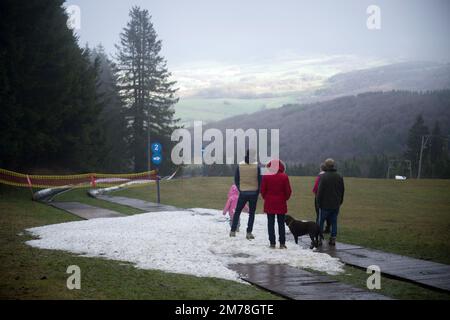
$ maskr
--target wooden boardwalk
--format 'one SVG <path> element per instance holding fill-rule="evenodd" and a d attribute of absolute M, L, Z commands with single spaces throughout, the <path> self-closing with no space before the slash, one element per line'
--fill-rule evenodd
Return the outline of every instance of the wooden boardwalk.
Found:
<path fill-rule="evenodd" d="M 375 265 L 379 266 L 382 273 L 395 278 L 404 279 L 427 287 L 436 288 L 446 291 L 450 291 L 450 266 L 430 261 L 417 259 L 371 249 L 361 248 L 362 249 L 337 250 L 334 254 L 331 251 L 330 254 L 341 259 L 344 263 L 362 268 L 366 268 L 371 265 Z"/>
<path fill-rule="evenodd" d="M 409 281 L 425 287 L 446 291 L 450 291 L 450 265 L 443 264 L 404 256 L 373 249 L 369 249 L 359 246 L 342 243 L 337 242 L 336 247 L 329 247 L 325 240 L 324 245 L 319 251 L 338 258 L 343 262 L 349 265 L 365 269 L 372 265 L 377 265 L 383 274 L 395 278 Z M 302 247 L 309 247 L 310 238 L 302 237 L 299 242 Z M 287 235 L 288 242 L 292 241 L 290 245 L 295 245 L 292 236 Z"/>
<path fill-rule="evenodd" d="M 292 267 L 286 265 L 268 264 L 239 264 L 228 266 L 233 270 L 237 271 L 244 280 L 282 296 L 287 298 L 299 300 L 389 300 L 389 297 L 367 290 L 358 288 L 336 281 L 325 275 L 317 275 L 301 269 Z"/>
<path fill-rule="evenodd" d="M 90 219 L 103 218 L 122 217 L 126 215 L 114 211 L 93 206 L 78 202 L 49 202 L 48 204 L 52 206 L 66 211 L 77 216 L 88 220 Z"/>
<path fill-rule="evenodd" d="M 114 203 L 135 208 L 142 210 L 146 212 L 170 211 L 175 211 L 184 210 L 186 209 L 182 209 L 172 206 L 159 204 L 152 202 L 131 198 L 118 196 L 102 195 L 98 195 L 96 198 Z"/>

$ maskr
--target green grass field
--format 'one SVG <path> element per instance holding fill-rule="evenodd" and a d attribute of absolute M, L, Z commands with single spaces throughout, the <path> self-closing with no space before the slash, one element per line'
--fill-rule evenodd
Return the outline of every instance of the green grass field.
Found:
<path fill-rule="evenodd" d="M 191 126 L 193 120 L 208 122 L 221 120 L 233 116 L 245 113 L 253 113 L 265 109 L 278 108 L 285 104 L 294 103 L 298 103 L 300 95 L 296 94 L 278 97 L 266 98 L 240 99 L 236 98 L 181 98 L 179 102 L 175 105 L 175 116 L 181 119 L 187 126 Z"/>
<path fill-rule="evenodd" d="M 127 263 L 94 258 L 79 257 L 66 252 L 35 249 L 23 243 L 30 238 L 26 235 L 18 235 L 29 227 L 77 220 L 77 218 L 60 210 L 32 201 L 28 190 L 0 186 L 0 242 L 1 272 L 0 281 L 0 298 L 101 299 L 272 299 L 277 297 L 257 288 L 219 279 L 193 277 L 150 270 L 139 270 Z M 346 178 L 346 199 L 339 218 L 339 241 L 358 244 L 387 251 L 450 264 L 449 228 L 450 224 L 450 180 L 395 181 Z M 231 177 L 183 179 L 161 182 L 162 203 L 185 207 L 202 207 L 222 209 L 228 189 L 232 181 Z M 301 219 L 314 219 L 313 197 L 310 191 L 314 177 L 290 177 L 294 192 L 289 204 L 290 213 Z M 450 294 L 441 293 L 404 282 L 383 277 L 381 293 L 399 299 L 450 299 Z M 85 189 L 76 189 L 56 197 L 57 201 L 78 201 L 128 214 L 138 214 L 138 210 L 87 197 Z M 69 291 L 65 286 L 67 265 L 78 264 L 83 270 L 82 290 Z M 344 273 L 334 277 L 340 281 L 364 288 L 367 275 L 364 271 L 347 266 Z M 156 197 L 154 185 L 126 189 L 113 194 L 155 201 Z M 262 201 L 258 202 L 258 213 L 262 208 Z M 257 219 L 266 218 L 261 215 Z"/>

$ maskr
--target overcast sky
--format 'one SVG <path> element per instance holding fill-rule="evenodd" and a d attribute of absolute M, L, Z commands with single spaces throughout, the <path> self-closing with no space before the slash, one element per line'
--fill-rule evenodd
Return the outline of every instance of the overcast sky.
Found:
<path fill-rule="evenodd" d="M 409 59 L 434 60 L 449 60 L 450 52 L 450 1 L 446 0 L 346 0 L 332 1 L 316 0 L 312 1 L 290 0 L 228 0 L 224 1 L 203 0 L 71 0 L 66 3 L 79 5 L 82 14 L 80 36 L 80 42 L 93 44 L 102 43 L 111 54 L 118 39 L 118 35 L 128 20 L 129 9 L 135 4 L 150 11 L 155 28 L 163 43 L 164 54 L 170 63 L 176 65 L 194 61 L 215 60 L 230 62 L 247 61 L 257 58 L 271 58 L 275 56 L 292 54 L 299 55 L 324 54 L 330 55 L 341 54 L 368 55 L 391 58 L 403 57 Z M 370 4 L 378 5 L 381 10 L 381 30 L 368 30 L 366 26 L 367 15 L 366 10 Z"/>
<path fill-rule="evenodd" d="M 82 46 L 87 42 L 92 46 L 102 42 L 108 53 L 113 54 L 122 28 L 126 25 L 130 8 L 135 5 L 149 10 L 156 31 L 163 43 L 162 53 L 168 61 L 169 69 L 180 76 L 192 74 L 191 70 L 203 70 L 219 79 L 221 74 L 211 71 L 212 65 L 221 73 L 225 67 L 235 73 L 237 68 L 260 71 L 255 65 L 266 66 L 282 61 L 285 69 L 290 67 L 285 62 L 291 60 L 297 65 L 306 59 L 322 58 L 330 62 L 329 57 L 339 57 L 340 67 L 330 66 L 318 76 L 324 76 L 353 68 L 362 68 L 386 62 L 417 60 L 450 61 L 450 1 L 446 0 L 315 0 L 308 1 L 292 0 L 124 0 L 69 0 L 66 5 L 77 4 L 81 10 L 81 29 L 77 31 Z M 381 30 L 369 30 L 366 25 L 368 15 L 366 11 L 369 5 L 378 5 L 381 15 Z M 344 67 L 343 59 L 348 62 Z"/>

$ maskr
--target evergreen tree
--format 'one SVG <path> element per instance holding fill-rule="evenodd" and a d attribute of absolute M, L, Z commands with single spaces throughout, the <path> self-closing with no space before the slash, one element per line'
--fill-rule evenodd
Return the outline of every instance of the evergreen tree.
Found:
<path fill-rule="evenodd" d="M 99 45 L 91 51 L 91 62 L 98 65 L 98 78 L 97 91 L 103 107 L 100 114 L 98 126 L 101 130 L 101 138 L 102 142 L 97 149 L 101 156 L 101 170 L 105 172 L 123 172 L 129 169 L 130 165 L 129 156 L 127 152 L 126 137 L 126 122 L 123 107 L 124 104 L 118 92 L 116 75 L 114 71 L 115 65 L 107 56 L 104 50 L 103 46 Z"/>
<path fill-rule="evenodd" d="M 96 91 L 96 66 L 91 64 L 87 53 L 79 48 L 74 32 L 67 27 L 68 17 L 63 6 L 63 0 L 29 0 L 25 1 L 5 0 L 0 2 L 0 102 L 2 115 L 0 119 L 0 150 L 2 167 L 25 170 L 29 168 L 57 168 L 76 171 L 82 169 L 89 170 L 97 162 L 95 150 L 92 146 L 96 144 L 96 129 L 94 125 L 100 111 Z"/>
<path fill-rule="evenodd" d="M 433 129 L 430 145 L 429 160 L 431 164 L 431 172 L 430 176 L 433 178 L 443 178 L 447 175 L 445 173 L 448 171 L 449 163 L 447 146 L 448 142 L 447 137 L 443 136 L 441 132 L 440 126 L 437 120 Z"/>
<path fill-rule="evenodd" d="M 342 166 L 340 170 L 343 176 L 354 177 L 360 177 L 361 175 L 361 170 L 358 164 L 358 161 L 354 158 L 352 159 L 343 161 Z"/>
<path fill-rule="evenodd" d="M 442 159 L 444 155 L 444 141 L 438 121 L 437 120 L 433 129 L 432 134 L 430 145 L 430 154 L 431 162 L 434 163 Z"/>
<path fill-rule="evenodd" d="M 386 178 L 386 174 L 387 168 L 388 165 L 386 156 L 382 155 L 383 156 L 378 156 L 374 155 L 370 161 L 369 164 L 369 170 L 368 177 L 371 178 Z"/>
<path fill-rule="evenodd" d="M 407 140 L 407 150 L 405 154 L 406 159 L 411 160 L 412 164 L 412 168 L 413 172 L 417 175 L 419 159 L 422 141 L 422 136 L 429 134 L 429 128 L 424 124 L 424 120 L 421 114 L 416 117 L 416 120 L 412 127 L 410 128 Z M 426 150 L 428 149 L 424 149 L 423 159 L 425 158 Z"/>
<path fill-rule="evenodd" d="M 145 171 L 150 162 L 149 155 L 150 146 L 148 142 L 157 141 L 163 144 L 163 158 L 170 157 L 169 153 L 171 144 L 170 135 L 175 126 L 177 121 L 174 117 L 174 111 L 173 106 L 178 100 L 175 96 L 176 89 L 174 89 L 175 82 L 169 80 L 171 74 L 168 72 L 165 59 L 160 55 L 161 41 L 157 39 L 157 35 L 151 22 L 151 18 L 147 10 L 143 10 L 138 7 L 133 7 L 130 11 L 130 20 L 120 36 L 120 45 L 115 46 L 118 50 L 117 59 L 117 78 L 119 88 L 127 109 L 126 115 L 129 122 L 129 142 L 135 171 Z M 165 166 L 169 165 L 171 161 L 164 161 Z"/>

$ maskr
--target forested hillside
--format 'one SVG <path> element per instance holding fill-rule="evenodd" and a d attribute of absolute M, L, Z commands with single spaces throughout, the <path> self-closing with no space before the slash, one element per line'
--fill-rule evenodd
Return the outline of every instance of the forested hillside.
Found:
<path fill-rule="evenodd" d="M 398 90 L 421 91 L 450 89 L 450 64 L 446 63 L 428 62 L 403 62 L 372 68 L 337 74 L 327 79 L 322 89 L 315 91 L 314 99 L 327 98 L 348 95 L 353 95 L 365 92 Z"/>
<path fill-rule="evenodd" d="M 319 163 L 327 157 L 333 157 L 341 161 L 356 158 L 368 158 L 374 156 L 385 155 L 391 157 L 402 157 L 406 151 L 408 134 L 418 115 L 422 114 L 426 125 L 431 129 L 438 121 L 442 135 L 448 135 L 450 131 L 450 90 L 420 93 L 401 91 L 367 93 L 339 98 L 324 102 L 301 105 L 287 105 L 281 108 L 237 116 L 207 126 L 221 129 L 232 128 L 280 128 L 280 157 L 291 163 Z"/>

